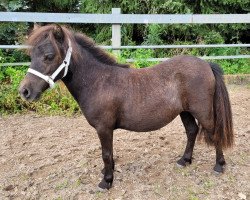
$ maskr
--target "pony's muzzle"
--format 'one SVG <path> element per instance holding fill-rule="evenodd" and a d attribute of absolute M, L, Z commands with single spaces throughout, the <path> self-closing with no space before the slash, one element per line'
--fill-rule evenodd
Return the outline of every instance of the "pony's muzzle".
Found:
<path fill-rule="evenodd" d="M 21 97 L 23 100 L 31 102 L 32 101 L 37 100 L 40 96 L 41 92 L 34 90 L 34 88 L 30 87 L 27 85 L 21 85 L 19 89 L 19 93 Z"/>
<path fill-rule="evenodd" d="M 31 95 L 31 92 L 28 88 L 22 87 L 19 89 L 19 92 L 21 96 L 23 99 L 28 100 L 29 99 Z"/>

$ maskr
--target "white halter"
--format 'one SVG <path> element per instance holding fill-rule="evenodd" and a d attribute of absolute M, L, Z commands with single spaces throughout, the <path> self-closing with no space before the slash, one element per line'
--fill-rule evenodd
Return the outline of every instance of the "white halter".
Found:
<path fill-rule="evenodd" d="M 64 69 L 64 74 L 62 78 L 66 76 L 68 71 L 68 65 L 69 67 L 72 51 L 71 41 L 69 40 L 68 46 L 69 45 L 65 58 L 62 63 L 57 69 L 51 76 L 45 75 L 33 69 L 29 68 L 28 71 L 28 72 L 33 74 L 41 78 L 47 82 L 48 83 L 49 83 L 50 88 L 53 88 L 55 84 L 54 80 L 60 72 Z"/>

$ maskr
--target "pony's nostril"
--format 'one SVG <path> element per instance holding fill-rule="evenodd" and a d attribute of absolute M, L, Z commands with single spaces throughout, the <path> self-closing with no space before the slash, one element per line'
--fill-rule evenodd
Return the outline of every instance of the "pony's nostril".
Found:
<path fill-rule="evenodd" d="M 25 98 L 29 98 L 30 96 L 30 90 L 26 88 L 23 88 L 22 90 L 22 94 Z"/>

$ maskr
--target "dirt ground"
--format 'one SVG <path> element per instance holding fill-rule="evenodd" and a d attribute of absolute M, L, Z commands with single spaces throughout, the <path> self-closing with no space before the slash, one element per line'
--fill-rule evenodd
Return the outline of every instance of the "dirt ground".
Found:
<path fill-rule="evenodd" d="M 228 85 L 233 111 L 235 134 L 235 148 L 225 151 L 225 158 L 227 162 L 226 172 L 219 176 L 214 174 L 212 169 L 215 162 L 215 152 L 212 147 L 208 147 L 202 142 L 197 142 L 194 151 L 194 159 L 192 165 L 181 169 L 176 166 L 176 162 L 183 153 L 186 143 L 186 137 L 179 117 L 165 127 L 157 131 L 144 133 L 138 133 L 121 130 L 115 131 L 114 138 L 115 160 L 116 164 L 114 185 L 109 191 L 101 192 L 97 190 L 97 185 L 102 178 L 100 172 L 103 166 L 101 156 L 100 143 L 94 129 L 90 126 L 82 116 L 72 117 L 55 116 L 51 117 L 38 116 L 34 114 L 11 116 L 0 118 L 0 199 L 78 199 L 82 200 L 95 199 L 137 199 L 210 200 L 216 200 L 225 199 L 229 200 L 250 199 L 250 86 L 244 86 Z"/>

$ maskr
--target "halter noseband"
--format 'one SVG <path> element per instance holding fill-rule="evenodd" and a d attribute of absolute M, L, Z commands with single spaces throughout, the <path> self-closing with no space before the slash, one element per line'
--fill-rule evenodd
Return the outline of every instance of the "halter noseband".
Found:
<path fill-rule="evenodd" d="M 62 78 L 66 76 L 68 71 L 68 65 L 69 67 L 72 51 L 71 41 L 69 39 L 68 47 L 69 45 L 65 58 L 62 63 L 57 69 L 51 76 L 45 75 L 33 69 L 29 68 L 28 71 L 28 72 L 33 74 L 41 78 L 47 82 L 48 83 L 49 83 L 50 88 L 53 88 L 55 84 L 54 80 L 60 72 L 64 69 L 64 74 Z"/>

